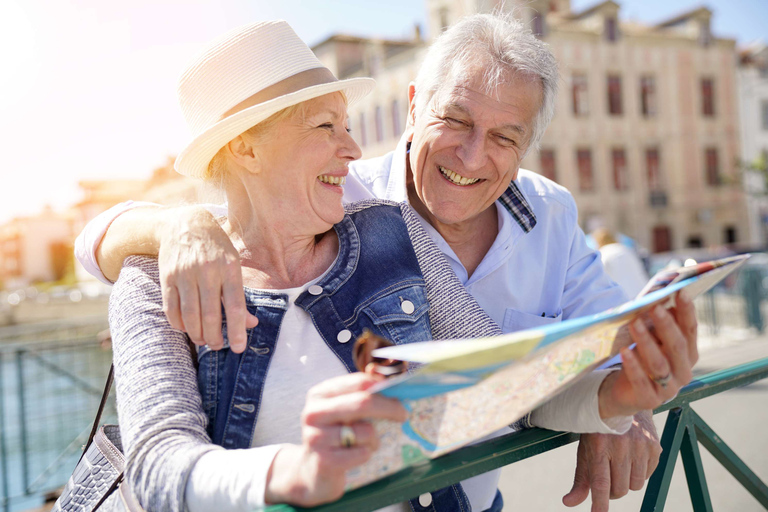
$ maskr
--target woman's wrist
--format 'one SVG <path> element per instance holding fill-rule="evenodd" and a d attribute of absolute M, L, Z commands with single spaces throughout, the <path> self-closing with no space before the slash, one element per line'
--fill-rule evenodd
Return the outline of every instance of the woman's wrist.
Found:
<path fill-rule="evenodd" d="M 264 498 L 266 504 L 287 503 L 302 503 L 302 497 L 306 494 L 306 489 L 297 482 L 296 470 L 301 468 L 301 453 L 303 447 L 286 443 L 275 455 L 267 475 Z"/>

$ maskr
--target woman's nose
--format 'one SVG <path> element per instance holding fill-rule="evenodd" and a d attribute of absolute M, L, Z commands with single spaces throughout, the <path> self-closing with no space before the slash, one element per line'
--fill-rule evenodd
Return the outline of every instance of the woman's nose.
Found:
<path fill-rule="evenodd" d="M 354 160 L 360 159 L 362 155 L 361 149 L 355 141 L 350 132 L 344 130 L 342 136 L 340 151 L 342 157 Z"/>

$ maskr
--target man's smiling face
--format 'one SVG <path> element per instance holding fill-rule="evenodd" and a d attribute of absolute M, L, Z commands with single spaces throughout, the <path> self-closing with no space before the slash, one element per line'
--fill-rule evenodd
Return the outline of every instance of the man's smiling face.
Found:
<path fill-rule="evenodd" d="M 451 78 L 436 92 L 424 109 L 414 103 L 412 88 L 408 127 L 411 144 L 409 160 L 413 175 L 413 190 L 435 219 L 444 224 L 454 224 L 472 220 L 491 206 L 500 196 L 516 176 L 520 163 L 531 141 L 535 118 L 542 101 L 541 81 L 522 76 L 507 77 L 494 91 L 486 92 L 483 82 L 483 67 L 477 67 L 464 74 L 465 79 Z"/>

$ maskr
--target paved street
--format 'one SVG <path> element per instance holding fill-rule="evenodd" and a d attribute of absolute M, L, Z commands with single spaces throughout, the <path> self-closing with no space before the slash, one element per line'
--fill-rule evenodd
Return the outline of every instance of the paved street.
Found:
<path fill-rule="evenodd" d="M 693 408 L 765 483 L 768 479 L 768 380 L 762 380 L 747 387 L 736 389 L 696 402 Z M 563 505 L 560 498 L 570 490 L 575 466 L 576 443 L 509 466 L 504 469 L 500 486 L 505 499 L 505 510 L 542 512 L 559 511 L 590 512 L 590 500 L 571 510 Z M 719 512 L 748 512 L 765 510 L 700 444 L 701 454 L 714 509 Z M 707 340 L 695 371 L 700 374 L 768 356 L 768 336 L 737 341 Z M 678 458 L 665 510 L 669 512 L 687 512 L 692 510 L 682 463 Z M 640 509 L 644 491 L 632 492 L 621 500 L 611 502 L 610 511 L 615 512 L 636 512 Z M 655 416 L 657 429 L 661 435 L 667 413 Z"/>

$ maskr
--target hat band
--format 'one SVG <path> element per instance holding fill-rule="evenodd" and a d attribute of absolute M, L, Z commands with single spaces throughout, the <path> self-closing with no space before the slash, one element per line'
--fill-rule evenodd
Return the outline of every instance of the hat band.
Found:
<path fill-rule="evenodd" d="M 297 73 L 265 88 L 241 102 L 223 114 L 220 119 L 220 121 L 236 113 L 259 104 L 264 103 L 273 99 L 305 89 L 313 86 L 336 82 L 337 79 L 329 69 L 325 67 L 319 67 Z"/>

